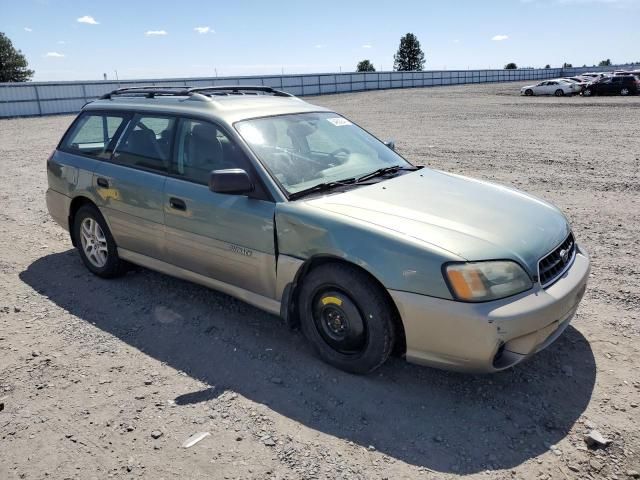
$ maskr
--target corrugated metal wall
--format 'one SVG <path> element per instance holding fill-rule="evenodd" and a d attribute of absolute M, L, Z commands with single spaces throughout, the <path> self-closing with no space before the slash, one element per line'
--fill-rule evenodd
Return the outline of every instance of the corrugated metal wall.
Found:
<path fill-rule="evenodd" d="M 233 85 L 260 85 L 271 86 L 299 96 L 398 88 L 423 87 L 475 83 L 538 80 L 572 75 L 595 69 L 594 68 L 491 70 L 475 70 L 407 72 L 343 73 L 266 76 L 164 79 L 153 79 L 129 81 L 41 82 L 13 83 L 0 84 L 0 117 L 31 116 L 67 113 L 73 113 L 79 111 L 85 103 L 119 87 L 142 85 L 186 86 Z"/>

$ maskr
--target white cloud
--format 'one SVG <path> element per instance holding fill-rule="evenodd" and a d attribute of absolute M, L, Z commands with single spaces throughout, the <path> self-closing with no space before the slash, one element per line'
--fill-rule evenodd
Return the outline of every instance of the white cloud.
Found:
<path fill-rule="evenodd" d="M 164 36 L 168 34 L 165 30 L 150 30 L 144 33 L 147 36 Z"/>
<path fill-rule="evenodd" d="M 362 48 L 366 49 L 370 49 L 373 48 L 371 44 L 364 44 L 363 43 Z"/>
<path fill-rule="evenodd" d="M 314 48 L 319 49 L 321 49 L 325 47 L 325 45 L 323 44 L 318 44 L 314 46 Z"/>
<path fill-rule="evenodd" d="M 56 42 L 58 43 L 56 44 L 62 45 L 66 44 L 66 41 L 60 40 Z"/>
<path fill-rule="evenodd" d="M 62 58 L 66 55 L 53 51 L 55 52 L 47 52 L 45 56 L 45 57 L 56 58 Z"/>
<path fill-rule="evenodd" d="M 208 26 L 202 26 L 200 27 L 195 27 L 194 30 L 195 31 L 200 34 L 216 33 L 215 32 L 215 31 Z"/>
<path fill-rule="evenodd" d="M 28 27 L 24 27 L 24 31 L 28 32 L 32 32 L 33 31 L 32 28 Z"/>
<path fill-rule="evenodd" d="M 86 15 L 78 18 L 77 17 L 77 22 L 82 23 L 94 25 L 100 24 L 91 16 Z"/>
<path fill-rule="evenodd" d="M 492 37 L 493 42 L 494 41 L 503 41 L 508 39 L 510 37 L 507 35 L 496 35 Z"/>

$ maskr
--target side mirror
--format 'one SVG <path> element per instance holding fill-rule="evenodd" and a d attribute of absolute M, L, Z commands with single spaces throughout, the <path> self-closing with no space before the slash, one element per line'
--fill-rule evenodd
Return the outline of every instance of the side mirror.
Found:
<path fill-rule="evenodd" d="M 215 170 L 211 172 L 209 180 L 209 189 L 214 192 L 219 193 L 242 195 L 252 192 L 254 188 L 249 176 L 245 170 L 237 168 L 233 168 L 231 169 Z"/>
<path fill-rule="evenodd" d="M 387 147 L 393 151 L 395 151 L 395 141 L 391 139 L 383 143 L 387 146 Z"/>

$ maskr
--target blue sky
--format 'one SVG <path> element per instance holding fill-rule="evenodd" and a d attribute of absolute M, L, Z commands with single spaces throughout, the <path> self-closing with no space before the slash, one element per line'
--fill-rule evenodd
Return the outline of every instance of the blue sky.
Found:
<path fill-rule="evenodd" d="M 0 0 L 0 28 L 26 56 L 35 73 L 34 80 L 102 79 L 103 72 L 114 79 L 116 69 L 120 78 L 212 76 L 236 75 L 352 71 L 359 60 L 369 58 L 377 69 L 391 70 L 400 37 L 407 32 L 416 33 L 426 56 L 426 69 L 500 68 L 511 60 L 522 66 L 560 65 L 565 61 L 578 65 L 594 63 L 609 57 L 615 62 L 640 61 L 640 0 L 398 0 L 394 2 L 351 0 L 294 1 L 206 0 L 155 1 L 133 0 L 84 1 L 80 0 Z"/>

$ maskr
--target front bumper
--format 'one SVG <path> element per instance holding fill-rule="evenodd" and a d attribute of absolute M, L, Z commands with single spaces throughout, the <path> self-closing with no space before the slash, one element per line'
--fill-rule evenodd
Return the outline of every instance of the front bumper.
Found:
<path fill-rule="evenodd" d="M 398 309 L 404 325 L 407 347 L 406 356 L 408 361 L 450 370 L 485 373 L 498 371 L 512 366 L 546 347 L 558 338 L 571 321 L 584 294 L 590 269 L 590 262 L 586 253 L 579 250 L 570 269 L 552 285 L 543 290 L 538 283 L 533 289 L 513 297 L 484 303 L 466 303 L 391 290 L 390 293 Z"/>

